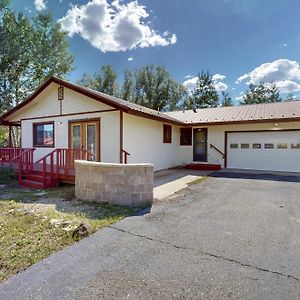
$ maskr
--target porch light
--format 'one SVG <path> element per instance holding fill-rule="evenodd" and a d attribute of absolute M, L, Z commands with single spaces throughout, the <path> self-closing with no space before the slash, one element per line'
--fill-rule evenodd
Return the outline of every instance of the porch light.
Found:
<path fill-rule="evenodd" d="M 64 88 L 65 87 L 61 86 L 59 87 L 58 88 L 58 99 L 59 101 L 64 100 Z"/>

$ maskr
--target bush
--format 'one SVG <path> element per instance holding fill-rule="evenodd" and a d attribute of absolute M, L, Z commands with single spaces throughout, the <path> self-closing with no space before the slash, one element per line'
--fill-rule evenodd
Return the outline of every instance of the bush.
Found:
<path fill-rule="evenodd" d="M 0 166 L 0 184 L 7 183 L 11 181 L 16 179 L 17 178 L 15 170 L 12 168 L 1 168 Z"/>

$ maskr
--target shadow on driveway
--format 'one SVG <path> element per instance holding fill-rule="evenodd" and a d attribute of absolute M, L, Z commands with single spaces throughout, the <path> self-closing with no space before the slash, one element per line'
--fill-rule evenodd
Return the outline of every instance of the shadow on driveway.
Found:
<path fill-rule="evenodd" d="M 245 179 L 262 180 L 272 181 L 289 182 L 300 182 L 300 173 L 282 172 L 254 170 L 247 170 L 229 169 L 225 169 L 213 173 L 207 176 L 210 176 L 208 177 L 223 178 Z"/>

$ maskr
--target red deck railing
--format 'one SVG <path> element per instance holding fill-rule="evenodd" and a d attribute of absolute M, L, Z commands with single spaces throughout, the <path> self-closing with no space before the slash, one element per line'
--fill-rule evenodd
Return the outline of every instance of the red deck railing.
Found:
<path fill-rule="evenodd" d="M 23 179 L 24 174 L 27 177 L 32 172 L 33 168 L 33 152 L 36 150 L 33 148 L 31 149 L 23 149 L 21 150 L 19 155 L 12 159 L 11 159 L 9 163 L 13 165 L 17 165 L 18 167 L 18 181 L 21 186 Z"/>
<path fill-rule="evenodd" d="M 44 184 L 46 184 L 46 178 L 48 174 L 52 183 L 55 180 L 59 179 L 60 176 L 67 176 L 71 175 L 69 172 L 75 168 L 74 164 L 75 160 L 94 160 L 95 156 L 91 153 L 86 150 L 82 149 L 55 149 L 47 155 L 40 159 L 35 164 L 42 163 L 42 175 L 44 180 Z"/>
<path fill-rule="evenodd" d="M 19 156 L 22 152 L 23 151 L 27 149 L 17 148 L 0 148 L 0 163 L 11 163 L 12 160 Z"/>

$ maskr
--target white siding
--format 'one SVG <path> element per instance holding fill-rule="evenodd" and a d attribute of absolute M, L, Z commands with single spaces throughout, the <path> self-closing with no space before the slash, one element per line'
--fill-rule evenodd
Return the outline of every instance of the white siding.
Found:
<path fill-rule="evenodd" d="M 201 128 L 208 128 L 208 163 L 213 164 L 221 164 L 224 168 L 224 160 L 220 154 L 215 150 L 210 148 L 209 145 L 212 144 L 224 153 L 225 153 L 225 131 L 244 131 L 267 130 L 294 129 L 300 129 L 300 122 L 283 122 L 278 124 L 276 127 L 273 121 L 269 123 L 253 124 L 222 125 L 218 125 L 203 127 Z M 193 160 L 193 146 L 179 146 L 178 151 L 177 160 L 177 164 L 180 165 L 192 162 Z M 194 128 L 199 128 L 198 126 Z"/>
<path fill-rule="evenodd" d="M 60 101 L 58 101 L 58 97 L 57 92 L 58 84 L 53 83 L 48 87 L 30 103 L 13 114 L 8 118 L 11 121 L 18 121 L 21 119 L 33 118 L 57 115 L 61 114 L 60 113 Z M 112 109 L 113 108 L 100 102 L 65 88 L 64 91 L 63 110 L 63 114 L 78 113 L 96 111 Z"/>
<path fill-rule="evenodd" d="M 109 112 L 90 114 L 84 115 L 86 114 L 79 115 L 60 117 L 42 119 L 42 122 L 53 121 L 55 122 L 55 148 L 68 148 L 68 123 L 70 120 L 74 120 L 94 118 L 100 118 L 100 151 L 101 161 L 115 163 L 119 162 L 120 137 L 119 122 L 120 119 L 118 110 L 113 112 Z M 26 120 L 22 121 L 22 147 L 27 148 L 33 147 L 33 138 L 32 134 L 33 130 L 33 123 L 37 122 L 41 122 L 41 118 L 36 120 Z M 34 159 L 35 161 L 54 150 L 53 148 L 36 148 L 34 155 Z"/>
<path fill-rule="evenodd" d="M 124 114 L 124 149 L 131 154 L 128 158 L 128 163 L 152 163 L 156 171 L 177 166 L 176 155 L 177 157 L 177 151 L 179 144 L 179 128 L 176 126 L 172 126 L 172 144 L 163 144 L 163 123 L 127 114 Z"/>

